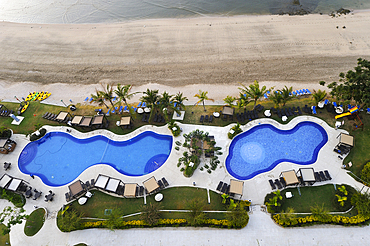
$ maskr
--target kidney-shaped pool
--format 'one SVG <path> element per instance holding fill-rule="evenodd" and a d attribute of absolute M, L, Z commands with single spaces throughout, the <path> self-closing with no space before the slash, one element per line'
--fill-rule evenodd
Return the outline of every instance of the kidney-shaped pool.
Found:
<path fill-rule="evenodd" d="M 312 122 L 300 122 L 292 130 L 280 130 L 269 124 L 261 124 L 235 137 L 230 145 L 229 154 L 226 159 L 226 168 L 231 175 L 238 179 L 245 180 L 250 179 L 259 174 L 271 170 L 281 162 L 290 162 L 303 165 L 313 164 L 317 159 L 318 153 L 328 140 L 328 136 L 324 128 L 317 124 Z"/>
<path fill-rule="evenodd" d="M 101 164 L 106 164 L 111 166 L 121 173 L 130 176 L 139 176 L 147 174 L 159 168 L 167 159 L 170 154 L 172 146 L 172 136 L 157 134 L 153 132 L 147 131 L 127 141 L 114 141 L 100 135 L 85 139 L 78 139 L 64 132 L 52 132 L 48 133 L 41 139 L 30 143 L 22 150 L 18 162 L 19 167 L 22 172 L 26 174 L 39 176 L 45 184 L 52 186 L 61 186 L 69 183 L 79 176 L 84 170 L 94 165 Z"/>

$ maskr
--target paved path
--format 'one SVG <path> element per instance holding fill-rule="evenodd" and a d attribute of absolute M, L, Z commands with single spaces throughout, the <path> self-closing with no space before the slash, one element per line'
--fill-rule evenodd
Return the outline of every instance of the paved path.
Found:
<path fill-rule="evenodd" d="M 13 163 L 12 167 L 7 173 L 12 176 L 24 179 L 33 187 L 43 191 L 44 196 L 50 189 L 56 193 L 54 201 L 46 203 L 41 199 L 35 201 L 28 198 L 25 207 L 27 213 L 31 213 L 34 205 L 47 208 L 48 217 L 42 229 L 33 237 L 28 237 L 23 234 L 24 224 L 14 226 L 11 231 L 10 238 L 12 246 L 25 245 L 74 245 L 81 242 L 85 242 L 89 245 L 260 245 L 366 245 L 370 240 L 369 227 L 347 227 L 326 225 L 310 227 L 285 229 L 274 224 L 269 215 L 260 211 L 259 204 L 263 203 L 264 196 L 271 191 L 268 180 L 277 178 L 282 171 L 297 169 L 302 166 L 286 162 L 281 163 L 272 170 L 258 175 L 252 179 L 245 181 L 242 199 L 251 199 L 254 205 L 249 224 L 241 230 L 233 230 L 202 228 L 165 228 L 120 230 L 114 231 L 99 229 L 91 229 L 67 233 L 63 233 L 57 228 L 55 219 L 57 211 L 65 204 L 64 193 L 68 191 L 67 185 L 59 187 L 48 187 L 36 176 L 34 180 L 29 176 L 22 173 L 17 166 L 19 154 L 28 142 L 24 135 L 14 135 L 13 137 L 18 144 L 14 152 L 8 155 L 0 155 L 0 163 L 6 161 Z M 232 177 L 228 174 L 223 165 L 210 175 L 205 172 L 195 172 L 192 178 L 185 178 L 174 163 L 182 155 L 181 151 L 172 150 L 170 156 L 165 164 L 154 172 L 141 177 L 130 177 L 121 174 L 111 167 L 106 165 L 96 165 L 84 171 L 77 179 L 84 181 L 96 178 L 99 173 L 120 179 L 127 183 L 140 183 L 153 175 L 157 178 L 166 177 L 171 186 L 193 186 L 194 181 L 198 187 L 214 190 L 220 180 L 228 183 Z M 363 186 L 350 177 L 341 167 L 342 163 L 332 150 L 337 143 L 337 137 L 341 130 L 335 130 L 318 118 L 307 116 L 301 116 L 293 119 L 289 124 L 281 125 L 269 119 L 261 119 L 250 122 L 242 127 L 244 131 L 262 123 L 269 123 L 281 129 L 291 129 L 296 124 L 301 121 L 309 120 L 317 123 L 324 127 L 328 134 L 329 141 L 320 151 L 316 163 L 306 166 L 321 170 L 328 169 L 333 179 L 329 182 L 323 182 L 317 185 L 332 183 L 345 183 L 361 189 Z M 186 134 L 196 129 L 208 132 L 216 137 L 217 145 L 221 147 L 223 154 L 220 158 L 221 164 L 225 162 L 230 142 L 226 134 L 230 127 L 217 127 L 180 124 Z M 127 135 L 119 136 L 103 130 L 83 134 L 73 129 L 72 135 L 79 138 L 89 137 L 93 134 L 102 134 L 112 138 L 117 138 L 125 140 L 147 130 L 153 130 L 161 134 L 170 134 L 166 126 L 161 127 L 145 126 Z M 65 131 L 67 127 L 47 127 L 49 131 Z M 4 207 L 6 203 L 0 203 L 0 210 Z M 184 142 L 182 136 L 175 139 Z"/>

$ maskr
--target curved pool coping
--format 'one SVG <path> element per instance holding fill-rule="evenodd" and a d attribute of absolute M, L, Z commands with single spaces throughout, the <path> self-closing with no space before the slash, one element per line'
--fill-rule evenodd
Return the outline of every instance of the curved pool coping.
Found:
<path fill-rule="evenodd" d="M 324 121 L 319 118 L 311 116 L 297 116 L 287 123 L 286 124 L 282 124 L 277 121 L 273 119 L 267 118 L 263 118 L 251 121 L 244 125 L 240 125 L 243 132 L 236 135 L 233 139 L 229 141 L 224 152 L 224 159 L 223 166 L 228 175 L 236 179 L 240 178 L 234 176 L 233 174 L 229 172 L 228 168 L 226 166 L 226 160 L 229 155 L 230 146 L 233 140 L 236 137 L 249 130 L 259 125 L 268 124 L 273 126 L 279 130 L 292 130 L 297 125 L 302 122 L 312 122 L 322 126 L 325 131 L 327 135 L 328 140 L 325 144 L 321 146 L 320 150 L 317 152 L 317 156 L 315 162 L 310 164 L 305 165 L 313 165 L 318 161 L 320 153 L 329 142 L 333 134 L 329 133 L 327 129 L 334 129 Z M 297 165 L 301 165 L 296 163 L 288 161 L 282 161 L 276 165 L 263 171 L 258 173 L 247 179 L 240 179 L 245 181 L 250 180 L 258 176 L 274 170 L 276 168 L 282 163 L 289 163 Z M 237 124 L 233 123 L 225 127 L 231 128 Z M 339 132 L 347 132 L 342 130 Z"/>
<path fill-rule="evenodd" d="M 54 126 L 44 125 L 43 128 L 47 129 L 47 133 L 56 132 L 62 132 L 70 135 L 78 139 L 88 139 L 100 135 L 110 140 L 117 142 L 123 141 L 127 141 L 131 139 L 136 137 L 145 132 L 151 132 L 160 135 L 164 135 L 172 137 L 172 145 L 170 149 L 170 153 L 165 162 L 157 169 L 147 174 L 141 175 L 128 175 L 130 174 L 120 172 L 110 165 L 104 163 L 100 163 L 90 166 L 82 171 L 77 177 L 77 178 L 66 184 L 65 185 L 57 186 L 46 184 L 40 176 L 40 178 L 44 185 L 54 188 L 62 187 L 68 185 L 76 180 L 78 180 L 80 176 L 90 169 L 94 170 L 97 168 L 110 168 L 114 170 L 117 174 L 122 175 L 126 177 L 137 178 L 144 177 L 152 175 L 157 171 L 163 168 L 163 167 L 169 161 L 171 156 L 174 152 L 175 140 L 171 132 L 166 125 L 159 127 L 152 125 L 146 125 L 139 128 L 131 132 L 124 135 L 119 135 L 112 132 L 108 130 L 104 129 L 93 130 L 85 133 L 81 132 L 74 128 L 65 126 Z M 28 144 L 32 142 L 28 141 L 28 143 L 24 145 L 20 153 L 21 153 Z M 19 165 L 17 161 L 17 168 L 22 174 L 27 175 L 20 170 Z M 72 131 L 69 134 L 66 130 L 68 129 Z M 18 161 L 19 157 L 18 155 L 17 159 Z"/>
<path fill-rule="evenodd" d="M 225 165 L 226 169 L 230 175 L 237 179 L 242 180 L 248 180 L 262 173 L 268 172 L 275 168 L 278 165 L 283 162 L 290 162 L 299 165 L 308 165 L 312 164 L 317 161 L 319 152 L 328 141 L 328 135 L 326 130 L 320 125 L 315 122 L 309 121 L 300 121 L 290 129 L 286 129 L 282 130 L 271 124 L 267 123 L 263 123 L 256 125 L 245 131 L 244 131 L 233 138 L 229 145 L 228 150 L 228 154 L 225 159 Z M 297 131 L 300 128 L 296 128 L 301 124 L 315 124 L 314 127 L 318 126 L 317 129 L 324 135 L 324 139 L 317 145 L 313 151 L 313 155 L 311 159 L 307 161 L 303 162 L 298 161 L 294 161 L 287 159 L 283 159 L 285 158 L 275 160 L 271 165 L 266 168 L 254 171 L 246 176 L 241 176 L 235 173 L 230 167 L 227 163 L 230 156 L 230 150 L 232 146 L 236 144 L 237 138 L 239 138 L 244 134 L 249 132 L 254 133 L 252 132 L 259 130 L 256 128 L 263 127 L 267 127 L 273 131 L 278 133 L 279 135 L 281 131 L 289 133 Z"/>

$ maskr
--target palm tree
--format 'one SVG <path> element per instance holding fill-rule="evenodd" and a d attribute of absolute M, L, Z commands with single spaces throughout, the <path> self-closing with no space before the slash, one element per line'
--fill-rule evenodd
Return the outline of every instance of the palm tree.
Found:
<path fill-rule="evenodd" d="M 91 94 L 92 101 L 91 99 L 90 103 L 94 102 L 98 104 L 100 106 L 105 105 L 107 109 L 109 108 L 108 105 L 106 105 L 104 98 L 101 91 L 96 90 L 96 94 Z"/>
<path fill-rule="evenodd" d="M 314 90 L 313 97 L 315 101 L 315 104 L 317 104 L 325 98 L 327 94 L 326 91 L 321 91 L 320 88 L 317 92 L 315 91 Z"/>
<path fill-rule="evenodd" d="M 131 114 L 129 105 L 128 104 L 127 100 L 129 100 L 136 94 L 140 92 L 129 93 L 132 87 L 131 85 L 123 85 L 122 87 L 120 83 L 119 85 L 118 83 L 116 91 L 115 89 L 114 92 L 117 96 L 119 100 L 118 100 L 117 104 L 121 104 L 122 102 L 126 105 L 129 110 L 130 114 Z"/>
<path fill-rule="evenodd" d="M 157 103 L 159 99 L 158 90 L 153 90 L 147 89 L 147 91 L 143 92 L 144 95 L 142 96 L 140 100 L 143 102 L 145 102 L 149 108 L 151 108 L 150 116 L 149 117 L 149 122 L 151 119 L 154 111 L 157 107 Z"/>
<path fill-rule="evenodd" d="M 178 107 L 181 111 L 184 107 L 185 110 L 184 100 L 185 101 L 189 99 L 187 97 L 183 97 L 183 93 L 178 92 L 174 97 L 174 102 L 178 105 L 175 107 Z"/>
<path fill-rule="evenodd" d="M 316 204 L 314 206 L 310 207 L 311 213 L 321 219 L 325 219 L 324 220 L 329 218 L 330 216 L 329 212 L 324 206 L 324 204 L 323 204 L 320 206 Z"/>
<path fill-rule="evenodd" d="M 245 95 L 242 93 L 240 93 L 240 98 L 238 99 L 237 106 L 239 110 L 242 108 L 244 108 L 245 110 L 246 106 L 250 103 L 250 99 L 249 101 L 247 95 Z"/>
<path fill-rule="evenodd" d="M 167 120 L 170 120 L 170 109 L 177 111 L 179 110 L 174 107 L 174 102 L 172 98 L 174 96 L 169 94 L 165 91 L 160 97 L 158 101 L 159 101 L 160 104 L 159 105 L 161 110 L 164 111 L 165 108 L 166 114 L 167 114 L 169 119 Z"/>
<path fill-rule="evenodd" d="M 160 208 L 161 210 L 161 205 L 158 203 L 150 203 L 147 205 L 143 205 L 142 208 L 142 212 L 140 216 L 141 219 L 149 225 L 151 226 L 156 225 L 161 217 L 161 213 Z"/>
<path fill-rule="evenodd" d="M 272 94 L 271 92 L 269 97 L 271 101 L 272 100 L 275 104 L 276 109 L 278 106 L 279 108 L 280 102 L 281 104 L 283 99 L 282 94 L 280 94 L 280 91 L 273 91 Z"/>
<path fill-rule="evenodd" d="M 204 111 L 206 111 L 205 104 L 204 105 L 205 100 L 209 100 L 214 101 L 214 99 L 208 98 L 207 94 L 209 93 L 206 91 L 202 92 L 204 91 L 199 90 L 199 93 L 194 96 L 195 97 L 196 97 L 200 100 L 195 104 L 198 105 L 200 103 L 202 103 L 204 108 Z"/>
<path fill-rule="evenodd" d="M 241 94 L 246 94 L 246 95 L 254 100 L 254 105 L 253 110 L 256 105 L 257 100 L 262 97 L 268 91 L 272 90 L 274 88 L 267 89 L 264 85 L 261 89 L 257 80 L 255 80 L 253 84 L 249 85 L 249 87 L 246 86 L 242 84 L 241 83 L 242 87 L 237 88 L 240 90 L 241 90 Z"/>
<path fill-rule="evenodd" d="M 111 84 L 107 84 L 106 87 L 102 84 L 100 85 L 103 87 L 103 91 L 99 91 L 101 95 L 104 98 L 102 99 L 108 100 L 111 104 L 114 109 L 114 105 L 112 99 L 114 98 L 113 91 L 113 86 L 115 85 Z"/>
<path fill-rule="evenodd" d="M 234 103 L 236 99 L 237 98 L 230 96 L 226 96 L 228 97 L 224 98 L 224 101 L 228 106 L 233 107 L 234 107 Z"/>
<path fill-rule="evenodd" d="M 286 211 L 281 211 L 280 216 L 280 221 L 285 223 L 289 223 L 290 221 L 296 217 L 295 211 L 294 208 L 290 207 L 288 207 Z"/>
<path fill-rule="evenodd" d="M 289 101 L 293 99 L 293 96 L 292 91 L 293 91 L 292 87 L 288 88 L 287 87 L 286 85 L 285 88 L 282 89 L 281 92 L 283 106 L 285 106 L 285 104 Z"/>

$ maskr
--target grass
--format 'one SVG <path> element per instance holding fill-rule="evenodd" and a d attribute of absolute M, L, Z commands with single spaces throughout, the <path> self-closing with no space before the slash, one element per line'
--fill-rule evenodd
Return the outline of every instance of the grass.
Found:
<path fill-rule="evenodd" d="M 42 208 L 40 208 L 35 210 L 31 213 L 26 221 L 26 223 L 24 229 L 24 233 L 28 236 L 33 236 L 41 229 L 43 225 L 45 220 L 44 218 L 45 214 L 45 210 Z"/>
<path fill-rule="evenodd" d="M 130 198 L 130 199 L 114 197 L 99 191 L 94 191 L 94 195 L 90 198 L 85 205 L 81 206 L 76 201 L 71 204 L 72 208 L 84 214 L 84 217 L 101 218 L 105 218 L 104 213 L 105 209 L 121 209 L 124 215 L 132 214 L 141 211 L 141 207 L 144 206 L 144 198 Z M 187 209 L 187 201 L 189 201 L 196 198 L 201 200 L 206 205 L 205 210 L 218 210 L 222 211 L 226 210 L 222 203 L 222 199 L 220 195 L 210 190 L 211 202 L 209 205 L 207 199 L 207 192 L 205 189 L 189 187 L 173 187 L 161 191 L 164 197 L 161 203 L 162 209 L 171 210 L 180 210 Z M 147 197 L 147 203 L 156 203 L 153 195 Z"/>
<path fill-rule="evenodd" d="M 295 212 L 300 213 L 309 213 L 311 212 L 310 208 L 316 204 L 320 206 L 323 205 L 325 209 L 331 212 L 342 212 L 344 211 L 337 210 L 333 204 L 335 194 L 335 190 L 333 184 L 326 184 L 328 185 L 305 187 L 300 187 L 301 195 L 300 197 L 299 193 L 297 188 L 289 188 L 282 191 L 281 193 L 283 197 L 284 201 L 280 209 L 286 211 L 290 207 L 294 208 Z M 290 191 L 293 195 L 293 198 L 287 199 L 285 197 L 285 193 Z"/>
<path fill-rule="evenodd" d="M 0 223 L 0 246 L 7 245 L 5 246 L 9 246 L 10 244 L 9 234 L 3 235 L 2 230 L 3 228 L 7 228 L 6 227 L 4 224 Z"/>
<path fill-rule="evenodd" d="M 363 167 L 370 159 L 370 153 L 368 150 L 370 147 L 370 116 L 361 112 L 362 121 L 364 124 L 364 130 L 353 130 L 355 121 L 345 118 L 345 122 L 344 129 L 355 137 L 355 146 L 344 161 L 345 164 L 352 160 L 353 165 L 349 170 L 359 177 Z M 55 125 L 59 126 L 60 124 L 54 121 L 50 121 L 42 118 L 42 115 L 46 112 L 57 114 L 61 111 L 69 111 L 68 108 L 43 104 L 37 102 L 31 102 L 30 106 L 23 115 L 26 119 L 18 126 L 11 125 L 12 118 L 8 117 L 0 117 L 0 125 L 4 126 L 11 129 L 16 133 L 26 134 L 35 130 L 35 124 L 50 125 Z M 187 105 L 185 117 L 182 123 L 189 124 L 201 124 L 199 121 L 201 115 L 211 114 L 222 110 L 222 106 L 216 105 L 210 105 L 206 106 L 207 111 L 205 113 L 202 106 Z M 121 115 L 115 114 L 108 116 L 109 123 L 109 130 L 117 134 L 126 134 L 148 123 L 141 122 L 141 115 L 135 114 L 133 116 L 134 129 L 122 129 L 116 126 L 115 122 L 119 120 L 121 116 L 127 116 L 127 113 Z M 92 104 L 77 104 L 77 110 L 69 113 L 76 115 L 95 115 L 95 109 L 102 108 L 106 111 L 105 106 L 99 107 Z M 285 107 L 299 106 L 302 108 L 306 105 L 310 106 L 314 104 L 311 96 L 304 96 L 288 102 Z M 333 127 L 335 123 L 334 114 L 327 113 L 326 109 L 321 109 L 317 108 L 317 115 L 314 116 L 320 118 Z M 203 123 L 203 125 L 220 126 L 225 126 L 237 121 L 234 115 L 234 119 L 225 121 L 220 118 L 214 118 L 212 123 Z M 257 102 L 267 109 L 273 107 L 274 103 L 268 99 Z M 16 111 L 20 103 L 14 103 L 0 102 L 10 109 Z M 294 117 L 289 117 L 287 122 L 284 122 L 274 114 L 272 118 L 280 123 L 285 124 L 289 123 Z M 247 106 L 246 110 L 253 110 L 253 102 Z M 149 124 L 160 126 L 165 124 L 159 123 L 152 122 Z M 90 131 L 90 129 L 84 129 L 78 128 L 77 130 L 84 132 Z M 235 113 L 240 112 L 236 108 Z M 138 103 L 132 103 L 135 105 Z"/>

